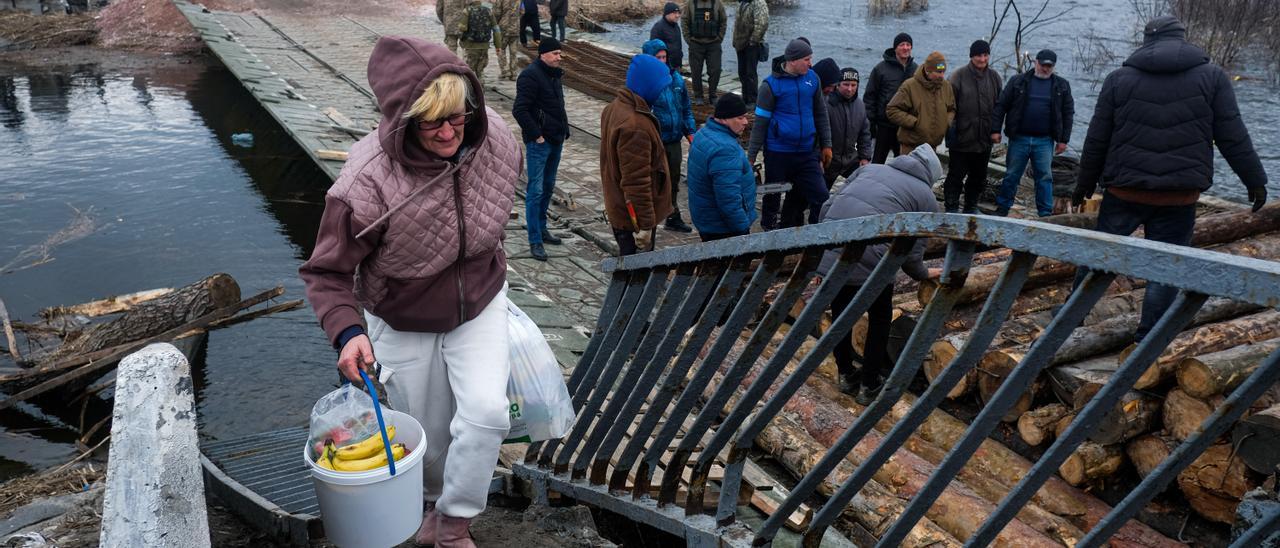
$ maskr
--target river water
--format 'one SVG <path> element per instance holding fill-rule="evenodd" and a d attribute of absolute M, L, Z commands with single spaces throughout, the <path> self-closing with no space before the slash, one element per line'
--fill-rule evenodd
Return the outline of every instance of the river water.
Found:
<path fill-rule="evenodd" d="M 991 1 L 931 0 L 929 10 L 900 16 L 868 16 L 868 0 L 797 0 L 795 7 L 773 8 L 767 38 L 773 56 L 780 55 L 789 40 L 801 35 L 811 40 L 815 61 L 830 56 L 842 67 L 853 66 L 866 79 L 897 33 L 905 31 L 913 36 L 915 58 L 919 63 L 934 49 L 945 55 L 952 70 L 968 62 L 968 49 L 973 40 L 990 36 L 994 20 Z M 1135 48 L 1142 27 L 1127 0 L 1053 0 L 1044 14 L 1048 17 L 1070 8 L 1067 14 L 1025 34 L 1023 49 L 1033 54 L 1043 48 L 1053 49 L 1058 56 L 1058 73 L 1072 82 L 1076 113 L 1069 153 L 1078 156 L 1103 78 Z M 1241 111 L 1270 179 L 1271 196 L 1280 193 L 1280 115 L 1280 96 L 1261 69 L 1260 53 L 1256 47 L 1234 71 L 1243 77 L 1235 86 Z M 612 31 L 602 38 L 620 44 L 634 44 L 636 51 L 648 37 L 657 15 L 643 22 L 605 25 Z M 992 44 L 992 64 L 1007 78 L 1014 73 L 1007 66 L 1013 59 L 1012 34 L 1016 25 L 1011 14 Z M 1214 186 L 1208 193 L 1244 202 L 1244 188 L 1219 155 Z M 738 1 L 724 0 L 730 19 L 724 47 L 724 77 L 733 76 L 736 85 L 737 64 L 730 38 Z M 1097 56 L 1080 53 L 1094 50 L 1094 44 L 1112 52 L 1114 58 L 1090 70 Z M 769 66 L 763 63 L 758 66 L 761 79 L 768 74 Z M 1019 5 L 1039 7 L 1040 2 L 1022 0 Z M 1029 21 L 1033 14 L 1024 14 L 1024 20 Z"/>
<path fill-rule="evenodd" d="M 226 70 L 198 63 L 105 72 L 91 65 L 56 71 L 0 72 L 0 184 L 0 266 L 0 294 L 14 320 L 32 320 L 40 308 L 151 288 L 185 285 L 218 271 L 236 277 L 245 296 L 279 285 L 286 287 L 285 299 L 303 298 L 303 287 L 295 272 L 312 247 L 328 180 Z M 335 358 L 308 307 L 210 333 L 207 349 L 195 363 L 194 377 L 201 433 L 205 438 L 223 438 L 305 423 L 314 400 L 333 388 Z M 40 399 L 0 413 L 0 479 L 65 462 L 74 457 L 80 406 Z M 72 223 L 71 241 L 50 248 L 47 262 L 24 269 L 44 256 L 32 251 Z M 233 145 L 230 135 L 247 132 L 254 136 L 252 149 Z"/>

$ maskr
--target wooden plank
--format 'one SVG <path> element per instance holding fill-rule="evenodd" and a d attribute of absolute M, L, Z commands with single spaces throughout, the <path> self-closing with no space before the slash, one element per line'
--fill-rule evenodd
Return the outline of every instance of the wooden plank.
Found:
<path fill-rule="evenodd" d="M 790 494 L 788 489 L 770 475 L 751 459 L 746 459 L 743 471 L 743 480 L 753 487 L 754 493 L 751 498 L 751 506 L 769 515 L 774 514 Z M 813 510 L 806 504 L 802 504 L 786 519 L 785 526 L 792 531 L 801 532 L 807 527 L 813 516 Z"/>
<path fill-rule="evenodd" d="M 327 160 L 346 161 L 348 158 L 348 153 L 345 151 L 319 149 L 314 151 L 317 157 L 323 160 Z"/>

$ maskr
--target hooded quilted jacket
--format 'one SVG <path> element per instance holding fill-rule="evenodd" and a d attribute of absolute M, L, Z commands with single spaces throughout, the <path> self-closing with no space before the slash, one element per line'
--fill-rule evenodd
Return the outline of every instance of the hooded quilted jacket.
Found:
<path fill-rule="evenodd" d="M 1239 111 L 1230 78 L 1223 69 L 1211 63 L 1204 50 L 1187 42 L 1180 24 L 1153 35 L 1104 81 L 1083 147 L 1078 183 L 1090 191 L 1101 181 L 1102 186 L 1134 192 L 1201 192 L 1212 186 L 1214 172 L 1213 148 L 1215 144 L 1246 187 L 1265 186 L 1267 177 Z"/>
<path fill-rule="evenodd" d="M 943 176 L 943 172 L 939 159 L 930 147 L 919 147 L 908 155 L 895 157 L 886 164 L 870 164 L 856 170 L 843 186 L 833 192 L 821 210 L 821 222 L 827 222 L 879 215 L 909 212 L 941 212 L 939 204 L 932 190 L 932 184 Z M 862 285 L 889 248 L 889 243 L 868 246 L 857 264 L 848 285 Z M 911 277 L 918 280 L 927 278 L 928 271 L 922 260 L 925 241 L 919 238 L 901 269 Z M 819 266 L 821 274 L 828 272 L 838 259 L 839 251 L 827 251 Z"/>
<path fill-rule="evenodd" d="M 482 88 L 472 71 L 445 47 L 416 38 L 387 36 L 378 41 L 370 58 L 368 78 L 384 116 L 377 131 L 356 142 L 340 175 L 328 192 L 314 253 L 300 270 L 309 298 L 326 333 L 335 344 L 345 329 L 362 324 L 358 306 L 386 321 L 389 326 L 400 331 L 446 333 L 479 314 L 505 283 L 504 227 L 513 204 L 514 186 L 522 164 L 521 148 L 500 116 L 484 106 L 483 94 L 473 94 L 473 118 L 465 125 L 462 146 L 453 159 L 435 157 L 419 144 L 411 122 L 403 116 L 427 85 L 445 71 L 465 75 L 474 91 Z"/>
<path fill-rule="evenodd" d="M 663 92 L 653 106 L 652 111 L 659 121 L 661 136 L 664 143 L 670 143 L 694 134 L 698 129 L 692 113 L 691 104 L 686 83 L 682 75 L 677 71 L 671 69 L 670 74 L 672 79 L 669 90 Z M 656 38 L 642 44 L 642 53 L 649 55 L 654 55 L 659 52 L 667 49 L 664 43 Z"/>

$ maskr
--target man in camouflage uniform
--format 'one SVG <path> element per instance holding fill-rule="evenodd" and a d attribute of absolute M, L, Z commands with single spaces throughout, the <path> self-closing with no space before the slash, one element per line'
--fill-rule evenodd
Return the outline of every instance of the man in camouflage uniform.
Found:
<path fill-rule="evenodd" d="M 488 50 L 491 40 L 497 51 L 501 52 L 504 46 L 502 32 L 497 27 L 497 21 L 490 7 L 479 0 L 467 0 L 465 13 L 460 26 L 460 44 L 465 53 L 465 61 L 475 74 L 483 87 L 484 81 L 484 71 L 488 63 Z"/>
<path fill-rule="evenodd" d="M 514 45 L 518 43 L 519 25 L 521 14 L 519 8 L 520 0 L 495 0 L 493 9 L 493 13 L 498 23 L 503 46 L 497 49 L 498 64 L 501 72 L 501 78 L 512 81 L 516 79 L 517 68 L 516 61 L 517 51 Z"/>
<path fill-rule="evenodd" d="M 457 55 L 460 36 L 462 32 L 461 27 L 465 18 L 465 12 L 466 0 L 436 0 L 436 14 L 445 31 L 444 45 Z"/>

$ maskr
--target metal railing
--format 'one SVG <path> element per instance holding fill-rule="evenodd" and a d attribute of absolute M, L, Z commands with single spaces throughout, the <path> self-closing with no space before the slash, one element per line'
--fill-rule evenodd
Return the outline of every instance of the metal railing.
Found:
<path fill-rule="evenodd" d="M 815 515 L 803 532 L 805 545 L 815 546 L 842 510 L 988 350 L 1039 256 L 1089 268 L 1088 274 L 892 525 L 881 535 L 878 546 L 898 546 L 1094 306 L 1118 274 L 1178 288 L 1174 304 L 1061 435 L 966 542 L 969 546 L 988 546 L 1212 296 L 1274 308 L 1280 305 L 1280 264 L 1271 262 L 1028 221 L 963 215 L 911 213 L 825 223 L 606 260 L 603 269 L 613 275 L 593 338 L 567 383 L 580 418 L 564 439 L 532 445 L 515 473 L 532 483 L 539 499 L 550 489 L 681 536 L 692 546 L 769 544 L 787 519 L 902 397 L 959 298 L 977 245 L 1007 247 L 1013 252 L 981 309 L 976 323 L 958 354 Z M 886 287 L 890 287 L 918 237 L 940 237 L 949 239 L 940 290 L 924 309 L 878 398 L 868 406 L 756 531 L 734 521 L 746 457 L 755 440 Z M 1271 355 L 1205 422 L 1080 540 L 1078 546 L 1101 546 L 1232 424 L 1263 391 L 1280 380 L 1280 351 Z M 858 292 L 807 353 L 797 355 L 868 246 L 884 243 L 889 248 Z M 709 474 L 718 457 L 724 462 L 718 503 L 711 516 L 704 513 Z M 784 336 L 779 332 L 815 276 L 823 277 Z M 816 272 L 825 252 L 839 255 L 830 272 Z M 677 500 L 684 468 L 691 467 L 685 500 Z M 660 466 L 666 470 L 659 485 L 651 485 Z M 755 377 L 744 391 L 740 386 L 750 373 Z M 768 345 L 773 350 L 767 361 L 760 358 Z"/>

